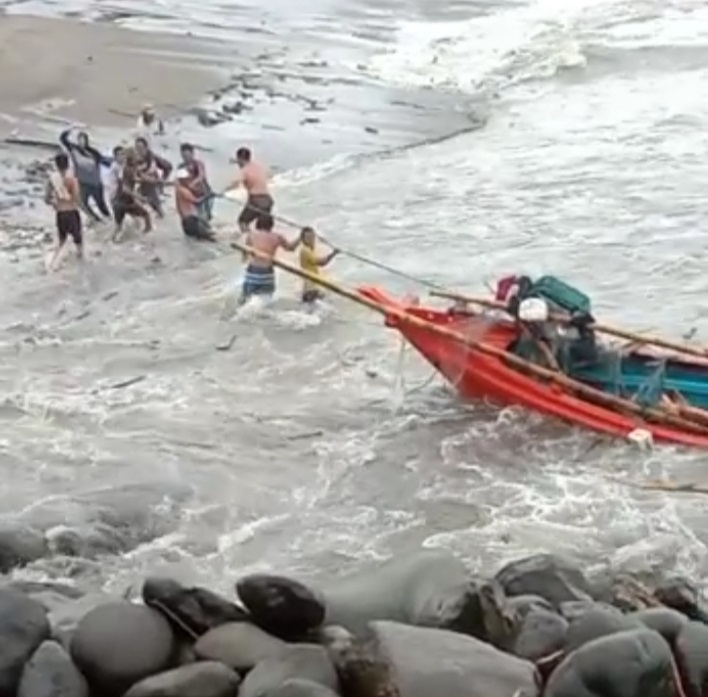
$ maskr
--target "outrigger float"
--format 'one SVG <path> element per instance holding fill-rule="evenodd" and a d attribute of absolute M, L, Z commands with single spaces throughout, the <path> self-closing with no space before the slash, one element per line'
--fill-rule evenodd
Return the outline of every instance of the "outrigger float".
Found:
<path fill-rule="evenodd" d="M 494 299 L 443 292 L 430 293 L 453 303 L 445 309 L 421 306 L 417 301 L 397 299 L 374 285 L 349 289 L 325 278 L 313 275 L 280 260 L 274 260 L 275 266 L 383 315 L 385 325 L 394 329 L 449 381 L 464 399 L 483 400 L 502 406 L 516 405 L 602 433 L 643 443 L 656 441 L 708 449 L 708 350 L 640 334 L 594 322 L 588 297 L 554 277 L 546 276 L 534 283 L 530 279 L 513 277 L 501 280 Z M 236 243 L 231 245 L 250 255 L 262 256 L 258 251 Z M 630 342 L 621 345 L 617 338 Z"/>

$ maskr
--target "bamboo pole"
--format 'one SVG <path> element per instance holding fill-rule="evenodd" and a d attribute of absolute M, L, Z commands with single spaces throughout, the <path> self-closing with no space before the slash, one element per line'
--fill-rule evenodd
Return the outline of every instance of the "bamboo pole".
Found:
<path fill-rule="evenodd" d="M 511 353 L 482 342 L 472 340 L 455 331 L 424 320 L 398 308 L 385 306 L 366 297 L 357 292 L 349 290 L 323 277 L 310 273 L 239 242 L 232 242 L 231 246 L 245 254 L 269 260 L 277 267 L 291 274 L 310 281 L 334 293 L 386 316 L 392 316 L 402 323 L 437 334 L 450 340 L 506 362 L 537 377 L 555 382 L 569 390 L 585 397 L 589 400 L 610 406 L 615 410 L 633 413 L 645 422 L 648 417 L 684 430 L 689 430 L 708 437 L 708 427 L 704 426 L 661 409 L 652 407 L 642 407 L 635 403 L 603 392 L 555 371 L 536 365 Z"/>
<path fill-rule="evenodd" d="M 696 356 L 704 359 L 708 358 L 708 349 L 696 348 L 674 342 L 657 337 L 643 335 L 600 323 L 593 323 L 588 327 L 598 332 L 632 341 L 640 344 L 657 346 L 688 355 Z M 486 298 L 443 291 L 432 290 L 429 295 L 436 297 L 476 304 L 487 308 L 508 311 L 504 303 Z M 570 324 L 570 317 L 563 314 L 554 313 L 549 317 L 557 323 Z"/>
<path fill-rule="evenodd" d="M 625 486 L 643 490 L 656 491 L 660 491 L 672 493 L 679 493 L 708 494 L 708 486 L 693 482 L 689 483 L 681 483 L 663 479 L 649 480 L 642 482 L 634 482 L 618 477 L 609 477 L 609 479 Z"/>

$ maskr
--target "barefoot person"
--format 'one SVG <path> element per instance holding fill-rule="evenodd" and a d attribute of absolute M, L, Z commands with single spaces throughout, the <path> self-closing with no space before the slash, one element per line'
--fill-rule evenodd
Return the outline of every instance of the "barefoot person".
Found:
<path fill-rule="evenodd" d="M 75 143 L 69 138 L 73 129 L 71 128 L 62 132 L 59 139 L 71 159 L 75 176 L 79 183 L 81 207 L 94 221 L 100 222 L 101 218 L 92 208 L 90 204 L 90 198 L 95 202 L 101 215 L 109 219 L 111 215 L 105 201 L 101 172 L 101 166 L 111 166 L 111 161 L 90 145 L 89 138 L 85 132 L 78 133 Z"/>
<path fill-rule="evenodd" d="M 302 228 L 300 237 L 301 245 L 299 254 L 300 268 L 306 272 L 313 276 L 320 276 L 320 269 L 329 264 L 338 253 L 338 249 L 333 249 L 329 254 L 318 256 L 315 249 L 317 238 L 314 229 L 310 227 Z M 324 294 L 319 286 L 311 280 L 303 279 L 303 286 L 301 299 L 303 303 L 310 305 L 319 300 L 324 299 Z"/>
<path fill-rule="evenodd" d="M 245 244 L 262 254 L 246 255 L 248 262 L 243 283 L 240 305 L 244 303 L 252 296 L 272 296 L 275 292 L 275 277 L 273 259 L 280 248 L 289 251 L 295 251 L 300 242 L 299 237 L 290 243 L 282 234 L 274 231 L 274 220 L 270 214 L 261 214 L 256 221 L 256 229 L 247 233 Z"/>
<path fill-rule="evenodd" d="M 192 173 L 186 166 L 182 166 L 176 171 L 175 194 L 175 206 L 181 221 L 183 231 L 185 235 L 194 239 L 214 241 L 215 237 L 209 226 L 208 221 L 202 217 L 200 205 L 201 199 L 195 195 L 192 180 Z"/>
<path fill-rule="evenodd" d="M 164 125 L 152 104 L 145 104 L 142 108 L 138 116 L 136 126 L 136 137 L 145 139 L 150 144 L 152 144 L 152 135 L 163 135 L 165 132 Z"/>
<path fill-rule="evenodd" d="M 201 199 L 200 207 L 200 214 L 203 219 L 211 222 L 214 197 L 212 195 L 213 192 L 209 184 L 204 163 L 199 159 L 196 158 L 194 145 L 187 143 L 183 143 L 180 147 L 180 151 L 182 158 L 182 167 L 187 169 L 191 176 L 189 183 L 190 188 L 197 198 Z"/>
<path fill-rule="evenodd" d="M 160 194 L 161 178 L 162 178 L 161 171 L 158 167 L 156 158 L 150 149 L 147 140 L 141 136 L 135 139 L 136 173 L 138 185 L 138 191 L 140 195 L 154 211 L 158 218 L 163 218 L 164 216 Z"/>
<path fill-rule="evenodd" d="M 152 220 L 136 189 L 138 184 L 136 156 L 132 150 L 128 150 L 121 154 L 122 165 L 117 180 L 117 185 L 113 202 L 115 226 L 113 241 L 119 241 L 122 236 L 122 226 L 127 215 L 143 220 L 144 226 L 143 232 L 148 234 L 152 229 Z"/>
<path fill-rule="evenodd" d="M 50 272 L 57 268 L 61 254 L 70 235 L 76 247 L 79 260 L 83 257 L 82 221 L 79 213 L 80 201 L 79 184 L 76 178 L 69 173 L 69 159 L 66 154 L 60 153 L 54 158 L 56 171 L 51 174 L 47 183 L 45 193 L 45 202 L 53 207 L 56 213 L 55 217 L 58 240 L 57 245 L 51 260 L 47 267 Z"/>
<path fill-rule="evenodd" d="M 269 191 L 269 174 L 266 167 L 253 159 L 251 151 L 247 148 L 241 146 L 236 153 L 236 161 L 240 169 L 239 176 L 225 189 L 224 193 L 237 188 L 242 185 L 248 194 L 246 203 L 238 219 L 239 227 L 242 235 L 248 233 L 250 225 L 262 215 L 271 213 L 274 203 Z"/>

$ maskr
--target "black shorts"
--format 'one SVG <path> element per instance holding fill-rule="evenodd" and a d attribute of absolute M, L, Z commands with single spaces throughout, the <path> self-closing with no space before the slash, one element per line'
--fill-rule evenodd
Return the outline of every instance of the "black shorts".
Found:
<path fill-rule="evenodd" d="M 111 202 L 113 210 L 114 220 L 118 226 L 122 225 L 125 218 L 128 215 L 135 218 L 144 218 L 149 214 L 132 196 L 120 195 Z"/>
<path fill-rule="evenodd" d="M 259 218 L 260 214 L 269 214 L 272 210 L 274 203 L 272 197 L 267 194 L 250 195 L 238 219 L 239 224 L 248 226 Z"/>
<path fill-rule="evenodd" d="M 204 220 L 197 216 L 187 216 L 181 220 L 183 233 L 187 236 L 194 239 L 214 241 L 214 235 L 211 230 L 209 224 Z"/>
<path fill-rule="evenodd" d="M 80 215 L 76 209 L 71 211 L 56 211 L 56 225 L 59 241 L 61 244 L 65 243 L 69 235 L 77 246 L 82 245 L 82 223 Z"/>
<path fill-rule="evenodd" d="M 314 303 L 319 300 L 323 300 L 325 296 L 323 292 L 316 289 L 312 289 L 303 292 L 301 298 L 302 302 L 308 304 Z"/>

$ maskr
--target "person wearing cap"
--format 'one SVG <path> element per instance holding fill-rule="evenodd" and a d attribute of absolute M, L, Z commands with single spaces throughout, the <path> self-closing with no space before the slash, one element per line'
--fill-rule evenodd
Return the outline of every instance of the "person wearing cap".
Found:
<path fill-rule="evenodd" d="M 176 170 L 175 195 L 175 206 L 181 221 L 183 231 L 185 235 L 194 239 L 214 241 L 215 237 L 209 226 L 208 222 L 200 215 L 200 207 L 203 199 L 196 195 L 190 185 L 192 174 L 187 166 L 181 166 Z"/>
<path fill-rule="evenodd" d="M 267 168 L 262 164 L 253 159 L 250 149 L 241 146 L 236 153 L 236 159 L 240 172 L 234 181 L 225 189 L 223 194 L 242 185 L 247 191 L 247 200 L 238 219 L 239 228 L 242 235 L 248 233 L 250 225 L 262 215 L 271 214 L 274 202 L 269 191 L 269 174 Z"/>

